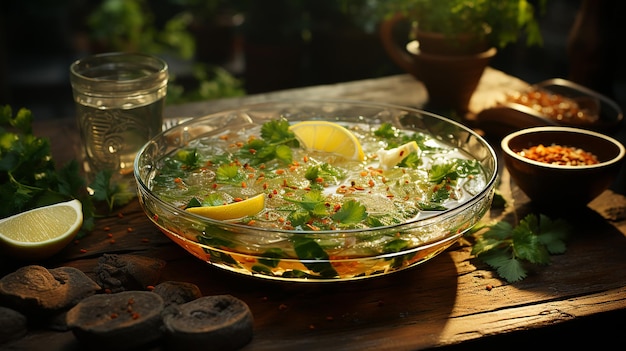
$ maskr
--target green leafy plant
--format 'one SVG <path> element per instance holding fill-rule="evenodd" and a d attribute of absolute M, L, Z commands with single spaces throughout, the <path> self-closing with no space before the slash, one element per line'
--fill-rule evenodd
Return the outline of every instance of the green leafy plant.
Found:
<path fill-rule="evenodd" d="M 87 25 L 90 30 L 89 36 L 94 45 L 94 51 L 119 51 L 142 52 L 155 55 L 165 55 L 191 62 L 191 83 L 185 82 L 171 70 L 166 99 L 168 104 L 177 104 L 188 102 L 246 95 L 241 81 L 221 67 L 195 62 L 193 60 L 196 50 L 196 40 L 189 28 L 197 14 L 190 11 L 177 11 L 164 19 L 158 20 L 152 7 L 156 5 L 144 0 L 103 0 L 90 14 L 87 19 Z M 182 1 L 181 5 L 195 5 L 192 9 L 203 8 L 210 12 L 215 11 L 222 1 L 203 2 L 190 0 Z"/>
<path fill-rule="evenodd" d="M 528 265 L 546 265 L 550 263 L 550 254 L 563 254 L 566 250 L 566 239 L 570 230 L 568 223 L 561 219 L 553 220 L 542 214 L 529 214 L 515 226 L 506 221 L 500 221 L 492 225 L 479 226 L 470 231 L 476 238 L 471 253 L 496 270 L 498 275 L 509 282 L 517 282 L 527 277 Z M 486 228 L 487 230 L 478 235 L 475 234 Z"/>
<path fill-rule="evenodd" d="M 527 45 L 542 44 L 542 38 L 537 20 L 538 10 L 543 10 L 547 0 L 540 0 L 536 9 L 530 1 L 522 0 L 503 0 L 499 1 L 481 0 L 382 0 L 377 2 L 377 6 L 384 16 L 390 16 L 397 13 L 402 13 L 414 21 L 419 31 L 442 33 L 447 36 L 453 37 L 461 34 L 473 37 L 487 42 L 494 46 L 502 48 L 517 41 L 525 36 Z"/>

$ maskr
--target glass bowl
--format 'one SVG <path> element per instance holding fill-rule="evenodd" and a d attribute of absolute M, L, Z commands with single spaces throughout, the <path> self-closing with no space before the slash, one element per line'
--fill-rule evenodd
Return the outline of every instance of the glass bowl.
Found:
<path fill-rule="evenodd" d="M 485 140 L 470 129 L 454 121 L 420 110 L 399 106 L 353 101 L 315 100 L 269 102 L 250 105 L 189 120 L 159 134 L 144 146 L 136 156 L 134 168 L 140 203 L 148 218 L 170 239 L 196 257 L 216 267 L 241 274 L 274 280 L 305 282 L 329 282 L 362 279 L 384 275 L 418 265 L 432 258 L 453 244 L 486 214 L 491 204 L 496 181 L 498 165 L 495 152 Z M 333 121 L 342 124 L 354 124 L 366 130 L 388 123 L 401 130 L 422 132 L 454 148 L 479 164 L 485 179 L 467 198 L 444 210 L 413 218 L 402 223 L 361 229 L 325 230 L 321 231 L 262 228 L 206 218 L 188 212 L 156 196 L 151 187 L 156 173 L 161 169 L 165 157 L 199 139 L 214 138 L 228 131 L 243 131 L 282 117 L 291 123 L 312 120 Z"/>

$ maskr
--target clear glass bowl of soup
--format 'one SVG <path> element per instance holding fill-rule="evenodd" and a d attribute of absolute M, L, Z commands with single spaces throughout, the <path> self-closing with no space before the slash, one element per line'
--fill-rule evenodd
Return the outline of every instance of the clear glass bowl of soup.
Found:
<path fill-rule="evenodd" d="M 388 274 L 424 263 L 452 245 L 484 216 L 490 207 L 494 194 L 498 165 L 495 151 L 482 137 L 463 125 L 438 115 L 412 108 L 367 102 L 324 100 L 285 100 L 250 105 L 191 119 L 159 134 L 144 146 L 137 156 L 134 167 L 140 203 L 147 216 L 166 236 L 199 259 L 221 269 L 264 279 L 301 282 L 330 282 L 370 278 Z M 268 154 L 267 149 L 252 150 L 252 145 L 268 136 L 263 132 L 278 126 L 277 120 L 290 126 L 305 121 L 331 122 L 346 128 L 355 136 L 363 150 L 363 158 L 352 159 L 317 149 L 307 149 L 300 143 L 289 143 L 291 162 L 268 158 L 259 161 L 259 153 Z M 263 210 L 240 218 L 216 219 L 190 212 L 191 203 L 207 206 L 217 198 L 225 202 L 254 197 L 261 193 L 265 200 Z M 383 164 L 380 157 L 387 150 L 402 150 L 402 145 L 413 142 L 419 147 L 397 163 Z M 221 179 L 226 169 L 243 176 L 235 181 Z"/>

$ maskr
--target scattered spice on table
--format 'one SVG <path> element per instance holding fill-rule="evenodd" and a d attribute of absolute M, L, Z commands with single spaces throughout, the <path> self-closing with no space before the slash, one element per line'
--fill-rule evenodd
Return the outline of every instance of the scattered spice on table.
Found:
<path fill-rule="evenodd" d="M 520 155 L 526 158 L 536 161 L 551 164 L 560 165 L 577 166 L 598 164 L 599 162 L 596 155 L 592 153 L 579 148 L 554 144 L 546 146 L 541 144 L 516 152 Z"/>

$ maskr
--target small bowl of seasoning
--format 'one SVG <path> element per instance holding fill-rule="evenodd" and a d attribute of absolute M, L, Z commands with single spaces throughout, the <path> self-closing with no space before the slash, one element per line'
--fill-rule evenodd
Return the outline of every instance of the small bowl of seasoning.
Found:
<path fill-rule="evenodd" d="M 606 96 L 573 82 L 564 79 L 556 78 L 537 83 L 522 90 L 505 92 L 504 97 L 494 105 L 481 111 L 474 117 L 476 126 L 488 134 L 500 137 L 520 129 L 541 126 L 562 126 L 586 129 L 608 134 L 623 122 L 623 112 L 617 103 Z"/>
<path fill-rule="evenodd" d="M 619 141 L 601 133 L 579 128 L 555 126 L 544 126 L 524 129 L 506 135 L 501 142 L 504 163 L 512 179 L 534 204 L 541 206 L 568 208 L 584 206 L 611 186 L 619 173 L 626 153 L 625 148 Z"/>

